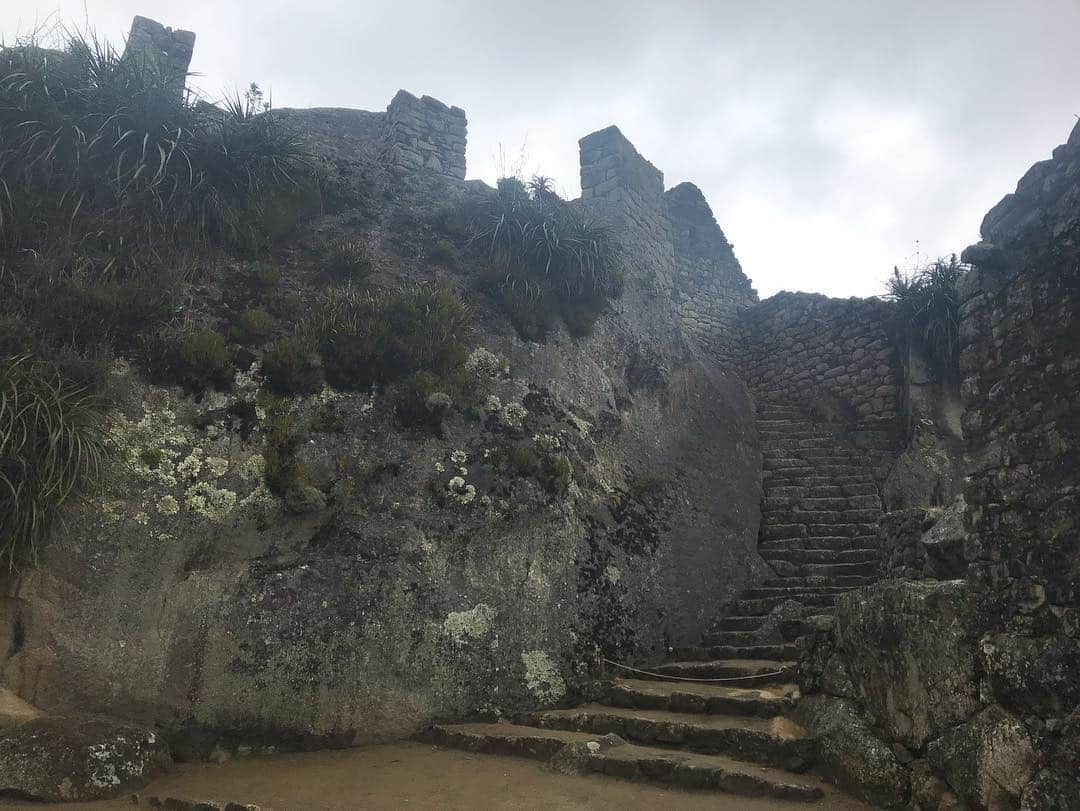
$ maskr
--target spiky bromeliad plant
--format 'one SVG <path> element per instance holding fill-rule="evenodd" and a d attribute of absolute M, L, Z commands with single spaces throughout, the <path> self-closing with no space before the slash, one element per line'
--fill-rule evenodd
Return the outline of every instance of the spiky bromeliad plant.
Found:
<path fill-rule="evenodd" d="M 121 54 L 107 44 L 77 35 L 67 37 L 59 49 L 47 49 L 32 43 L 0 50 L 0 250 L 25 249 L 40 250 L 41 242 L 68 232 L 81 240 L 104 241 L 115 251 L 124 241 L 152 245 L 163 237 L 235 239 L 246 224 L 245 215 L 264 204 L 263 191 L 294 184 L 306 160 L 302 144 L 263 103 L 257 87 L 219 108 L 180 92 L 184 82 L 151 55 L 137 49 Z"/>
<path fill-rule="evenodd" d="M 898 304 L 897 319 L 901 327 L 934 367 L 943 374 L 952 375 L 957 374 L 959 355 L 959 299 L 957 284 L 965 269 L 954 254 L 948 259 L 940 258 L 907 275 L 896 268 L 887 283 L 886 298 Z"/>
<path fill-rule="evenodd" d="M 527 184 L 515 178 L 501 178 L 496 194 L 479 206 L 473 218 L 474 235 L 471 241 L 487 253 L 492 269 L 482 280 L 484 286 L 497 293 L 518 328 L 526 337 L 543 338 L 555 314 L 562 318 L 573 335 L 587 334 L 610 300 L 619 296 L 622 289 L 624 253 L 614 228 L 590 220 L 583 212 L 559 198 L 547 178 L 536 176 Z"/>
<path fill-rule="evenodd" d="M 87 385 L 72 382 L 53 364 L 25 354 L 0 359 L 0 555 L 11 568 L 28 559 L 35 560 L 37 545 L 61 505 L 77 490 L 95 479 L 100 472 L 106 456 L 106 400 Z"/>

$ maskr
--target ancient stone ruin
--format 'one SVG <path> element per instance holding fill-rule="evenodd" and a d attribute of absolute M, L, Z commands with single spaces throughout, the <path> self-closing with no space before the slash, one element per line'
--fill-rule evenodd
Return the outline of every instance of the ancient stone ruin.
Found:
<path fill-rule="evenodd" d="M 393 385 L 319 391 L 279 402 L 259 392 L 268 349 L 248 342 L 234 382 L 199 397 L 152 379 L 122 357 L 110 373 L 120 393 L 111 438 L 124 461 L 99 494 L 72 505 L 41 546 L 37 565 L 7 574 L 0 604 L 1 683 L 11 707 L 0 735 L 0 790 L 52 801 L 117 796 L 176 760 L 217 760 L 285 750 L 355 746 L 412 737 L 447 747 L 541 759 L 559 770 L 830 806 L 846 793 L 877 808 L 1080 809 L 1080 270 L 1080 126 L 984 218 L 981 241 L 963 253 L 957 375 L 935 370 L 898 323 L 894 302 L 785 292 L 761 301 L 699 188 L 686 181 L 666 190 L 663 176 L 614 125 L 580 139 L 581 195 L 570 207 L 615 228 L 625 249 L 623 287 L 588 333 L 526 341 L 475 283 L 492 256 L 472 254 L 453 217 L 489 203 L 494 190 L 465 178 L 466 117 L 463 110 L 400 90 L 385 111 L 280 110 L 325 162 L 319 212 L 255 261 L 232 258 L 202 282 L 199 318 L 222 323 L 256 299 L 316 298 L 328 286 L 326 246 L 362 244 L 376 286 L 437 283 L 465 291 L 476 318 L 466 369 L 484 379 L 483 397 L 465 405 L 426 394 L 434 425 L 404 426 Z M 270 488 L 274 408 L 286 408 L 304 481 L 284 495 Z M 129 40 L 186 73 L 194 37 L 137 17 Z M 78 753 L 115 742 L 127 770 L 103 787 Z M 72 766 L 54 766 L 47 746 L 64 746 Z"/>

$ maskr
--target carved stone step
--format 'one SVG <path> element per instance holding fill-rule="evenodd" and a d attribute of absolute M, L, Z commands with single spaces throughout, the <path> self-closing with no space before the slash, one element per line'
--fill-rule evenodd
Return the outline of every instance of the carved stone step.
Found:
<path fill-rule="evenodd" d="M 754 616 L 766 614 L 782 603 L 790 599 L 794 599 L 804 606 L 817 608 L 835 605 L 836 595 L 808 595 L 797 598 L 787 597 L 775 597 L 751 599 L 738 599 L 732 605 L 732 613 L 745 616 Z"/>
<path fill-rule="evenodd" d="M 796 563 L 846 563 L 879 562 L 881 555 L 877 548 L 860 548 L 840 550 L 830 549 L 781 549 L 769 548 L 760 550 L 761 557 L 769 562 L 778 560 Z"/>
<path fill-rule="evenodd" d="M 879 540 L 876 535 L 863 535 L 861 536 L 844 536 L 798 537 L 781 539 L 765 540 L 759 542 L 759 552 L 763 554 L 770 550 L 799 549 L 842 550 L 861 549 L 878 549 Z"/>
<path fill-rule="evenodd" d="M 673 712 L 727 714 L 767 717 L 784 714 L 792 708 L 799 695 L 797 686 L 790 683 L 751 688 L 704 684 L 616 678 L 610 686 L 605 703 L 611 706 L 664 710 Z"/>
<path fill-rule="evenodd" d="M 710 640 L 710 644 L 703 646 L 689 646 L 676 648 L 671 652 L 672 657 L 681 660 L 700 660 L 709 661 L 732 658 L 767 659 L 796 659 L 799 654 L 799 648 L 793 643 L 782 643 L 778 644 L 755 642 L 748 644 L 732 645 L 718 644 Z"/>
<path fill-rule="evenodd" d="M 710 789 L 738 795 L 765 797 L 792 801 L 813 802 L 826 795 L 826 787 L 814 777 L 794 774 L 720 756 L 628 744 L 623 744 L 584 755 L 584 767 L 593 772 L 629 779 L 643 780 L 697 789 Z M 550 760 L 571 744 L 585 744 L 598 741 L 595 734 L 503 724 L 436 725 L 421 735 L 421 739 L 434 744 L 472 751 Z"/>
<path fill-rule="evenodd" d="M 804 771 L 812 762 L 813 739 L 804 729 L 789 719 L 777 717 L 767 719 L 744 716 L 711 715 L 614 707 L 593 704 L 577 708 L 552 710 L 530 713 L 521 719 L 522 723 L 532 726 L 604 735 L 613 733 L 635 744 L 669 746 L 700 753 L 727 755 L 765 765 L 797 771 Z"/>

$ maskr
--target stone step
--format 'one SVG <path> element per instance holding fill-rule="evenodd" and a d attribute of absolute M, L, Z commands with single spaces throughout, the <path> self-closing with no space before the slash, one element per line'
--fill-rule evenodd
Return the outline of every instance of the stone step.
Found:
<path fill-rule="evenodd" d="M 835 550 L 831 549 L 782 549 L 769 548 L 758 550 L 761 557 L 767 561 L 773 561 L 777 560 L 796 563 L 846 563 L 877 562 L 881 559 L 880 551 L 875 548 Z"/>
<path fill-rule="evenodd" d="M 790 599 L 794 599 L 804 606 L 817 608 L 824 607 L 832 607 L 835 603 L 836 595 L 807 595 L 796 598 L 790 596 L 749 599 L 738 599 L 731 604 L 731 612 L 738 615 L 747 616 L 757 616 L 767 614 L 774 608 Z"/>
<path fill-rule="evenodd" d="M 839 577 L 856 576 L 870 578 L 875 580 L 880 579 L 880 561 L 869 561 L 861 563 L 789 563 L 781 561 L 775 561 L 772 565 L 779 575 L 802 577 Z"/>
<path fill-rule="evenodd" d="M 783 487 L 811 487 L 826 486 L 830 487 L 857 484 L 876 486 L 872 473 L 866 473 L 838 476 L 803 475 L 793 476 L 779 476 L 774 472 L 768 477 L 763 478 L 763 488 L 765 497 L 770 495 L 773 489 Z"/>
<path fill-rule="evenodd" d="M 759 552 L 774 549 L 827 549 L 840 550 L 863 549 L 877 549 L 880 542 L 876 535 L 862 535 L 860 536 L 835 536 L 803 537 L 763 540 L 759 542 Z"/>
<path fill-rule="evenodd" d="M 832 524 L 875 523 L 879 521 L 883 514 L 879 508 L 869 509 L 828 510 L 822 511 L 797 508 L 786 510 L 767 510 L 763 515 L 766 525 L 815 524 Z"/>
<path fill-rule="evenodd" d="M 720 755 L 710 755 L 631 744 L 622 744 L 583 755 L 583 767 L 592 772 L 628 779 L 642 780 L 697 789 L 709 789 L 744 796 L 769 797 L 780 800 L 814 802 L 827 794 L 824 785 L 815 778 L 751 764 Z M 428 743 L 475 752 L 516 756 L 549 761 L 571 744 L 599 743 L 595 734 L 504 724 L 462 724 L 458 725 L 435 725 L 420 735 Z"/>
<path fill-rule="evenodd" d="M 719 659 L 741 658 L 754 659 L 796 659 L 799 654 L 799 648 L 793 643 L 776 644 L 753 641 L 746 644 L 719 644 L 710 638 L 709 645 L 677 647 L 671 651 L 671 657 L 683 660 L 704 660 L 711 661 Z"/>
<path fill-rule="evenodd" d="M 805 577 L 792 576 L 786 577 L 769 578 L 763 581 L 761 585 L 765 587 L 779 586 L 786 587 L 813 586 L 821 585 L 832 586 L 841 586 L 857 588 L 876 582 L 877 578 L 870 576 L 843 576 L 821 577 Z"/>
<path fill-rule="evenodd" d="M 750 631 L 757 630 L 760 626 L 762 621 L 760 618 L 746 617 L 724 616 L 715 621 L 714 626 L 717 630 L 734 631 Z"/>
<path fill-rule="evenodd" d="M 848 524 L 810 524 L 806 526 L 806 535 L 810 538 L 845 536 L 851 537 L 864 536 L 877 536 L 878 522 L 872 523 Z"/>
<path fill-rule="evenodd" d="M 797 510 L 814 511 L 840 511 L 858 509 L 881 509 L 878 495 L 846 496 L 841 494 L 830 496 L 815 496 L 808 493 L 806 488 L 785 488 L 773 489 L 763 500 L 762 507 L 764 512 Z M 827 488 L 816 488 L 820 491 Z M 839 491 L 840 487 L 834 488 Z"/>
<path fill-rule="evenodd" d="M 726 755 L 765 765 L 803 772 L 812 762 L 813 738 L 801 727 L 789 719 L 776 717 L 766 719 L 746 716 L 711 715 L 643 709 L 614 707 L 593 704 L 571 709 L 547 710 L 528 714 L 521 719 L 522 724 L 544 728 L 590 733 L 601 736 L 613 733 L 636 744 L 665 747 L 673 746 L 699 753 Z"/>
<path fill-rule="evenodd" d="M 681 679 L 730 680 L 713 683 L 741 687 L 754 687 L 765 685 L 786 683 L 793 680 L 795 674 L 796 662 L 789 660 L 780 661 L 768 659 L 723 659 L 710 661 L 693 660 L 679 661 L 669 661 L 641 669 L 658 674 L 662 680 L 669 679 L 676 680 Z"/>
<path fill-rule="evenodd" d="M 712 627 L 716 630 L 707 631 L 703 637 L 703 642 L 708 646 L 747 646 L 761 644 L 761 630 L 759 629 L 745 631 L 721 630 L 719 622 Z M 731 619 L 754 619 L 742 617 L 731 617 Z"/>
<path fill-rule="evenodd" d="M 773 597 L 777 596 L 798 599 L 803 596 L 811 596 L 819 594 L 841 594 L 850 591 L 854 587 L 829 585 L 773 586 L 763 586 L 746 590 L 739 595 L 740 599 L 752 599 Z"/>
<path fill-rule="evenodd" d="M 770 443 L 765 444 L 762 451 L 763 459 L 779 462 L 788 461 L 799 461 L 810 464 L 834 462 L 841 464 L 849 464 L 865 460 L 865 452 L 856 449 L 837 447 L 835 441 L 825 440 L 830 443 L 828 447 L 788 447 L 780 446 Z M 787 440 L 791 442 L 802 442 L 807 440 Z"/>
<path fill-rule="evenodd" d="M 798 486 L 803 487 L 833 486 L 870 485 L 876 487 L 876 483 L 872 473 L 863 471 L 859 473 L 834 476 L 813 475 L 784 477 L 772 476 L 764 485 L 767 490 L 776 487 Z"/>
<path fill-rule="evenodd" d="M 717 685 L 617 678 L 613 680 L 604 702 L 610 706 L 663 710 L 685 713 L 731 714 L 761 717 L 771 717 L 787 713 L 798 699 L 799 691 L 795 683 L 779 684 L 753 688 L 733 687 Z"/>
<path fill-rule="evenodd" d="M 809 463 L 805 460 L 789 459 L 776 460 L 772 459 L 763 459 L 763 477 L 770 479 L 809 477 L 817 476 L 828 477 L 835 480 L 835 476 L 858 475 L 866 475 L 866 466 L 859 464 L 851 464 L 828 462 L 817 463 Z"/>

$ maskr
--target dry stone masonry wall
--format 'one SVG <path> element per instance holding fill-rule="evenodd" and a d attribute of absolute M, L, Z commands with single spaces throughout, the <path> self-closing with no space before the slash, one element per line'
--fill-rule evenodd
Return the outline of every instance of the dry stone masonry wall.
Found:
<path fill-rule="evenodd" d="M 135 15 L 125 48 L 125 54 L 140 53 L 158 64 L 165 76 L 178 85 L 178 89 L 183 89 L 192 57 L 196 35 L 190 31 L 169 28 L 154 20 Z"/>
<path fill-rule="evenodd" d="M 429 96 L 417 97 L 401 89 L 387 107 L 385 136 L 388 163 L 406 170 L 427 169 L 453 178 L 465 179 L 466 161 L 465 155 L 467 126 L 466 114 L 461 108 L 448 106 Z"/>
<path fill-rule="evenodd" d="M 634 281 L 645 284 L 666 295 L 670 294 L 674 271 L 674 262 L 669 223 L 666 217 L 663 174 L 642 156 L 616 126 L 612 126 L 588 135 L 579 141 L 582 200 L 592 210 L 606 217 L 622 230 Z"/>
<path fill-rule="evenodd" d="M 679 318 L 684 330 L 690 335 L 715 359 L 731 361 L 730 350 L 739 315 L 758 301 L 757 295 L 699 188 L 691 183 L 682 183 L 666 192 L 667 214 L 670 221 L 675 253 L 674 295 Z"/>

